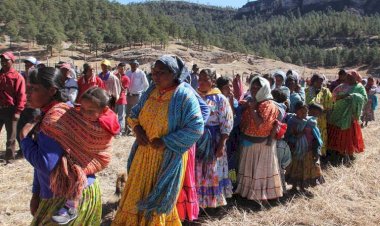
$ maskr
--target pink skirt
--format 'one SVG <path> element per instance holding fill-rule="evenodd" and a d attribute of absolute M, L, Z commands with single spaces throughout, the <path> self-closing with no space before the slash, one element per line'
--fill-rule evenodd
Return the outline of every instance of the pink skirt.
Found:
<path fill-rule="evenodd" d="M 188 154 L 188 160 L 183 185 L 178 198 L 176 206 L 179 216 L 182 221 L 186 220 L 191 221 L 198 219 L 199 210 L 199 206 L 196 188 L 195 175 L 195 145 L 189 149 Z"/>

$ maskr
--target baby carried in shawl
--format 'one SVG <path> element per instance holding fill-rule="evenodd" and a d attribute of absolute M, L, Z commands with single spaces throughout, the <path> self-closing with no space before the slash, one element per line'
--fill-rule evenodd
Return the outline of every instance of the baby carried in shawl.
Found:
<path fill-rule="evenodd" d="M 60 144 L 65 151 L 59 163 L 50 176 L 51 184 L 51 189 L 56 197 L 64 197 L 68 200 L 80 200 L 83 191 L 87 185 L 87 175 L 95 174 L 108 166 L 111 159 L 111 154 L 110 149 L 113 136 L 119 132 L 119 125 L 115 114 L 107 107 L 97 120 L 93 121 L 85 118 L 78 109 L 72 108 L 63 103 L 55 105 L 52 109 L 47 112 L 41 125 L 41 131 L 53 138 Z"/>

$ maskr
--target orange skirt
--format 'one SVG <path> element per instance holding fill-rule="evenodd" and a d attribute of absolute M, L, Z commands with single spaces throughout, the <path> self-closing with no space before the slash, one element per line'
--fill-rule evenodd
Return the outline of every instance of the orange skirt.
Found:
<path fill-rule="evenodd" d="M 336 151 L 342 155 L 352 155 L 355 153 L 359 153 L 363 152 L 365 147 L 362 134 L 361 128 L 358 122 L 358 120 L 354 120 L 351 127 L 348 129 L 343 130 L 336 126 L 329 124 L 328 127 L 328 149 Z"/>

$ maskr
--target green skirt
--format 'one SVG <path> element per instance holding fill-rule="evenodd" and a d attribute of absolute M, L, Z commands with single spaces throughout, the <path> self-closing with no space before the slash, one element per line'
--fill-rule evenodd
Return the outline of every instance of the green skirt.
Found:
<path fill-rule="evenodd" d="M 99 184 L 98 180 L 95 180 L 93 184 L 86 188 L 83 193 L 80 205 L 78 208 L 78 218 L 66 225 L 75 226 L 97 226 L 101 224 L 102 205 L 101 200 L 101 196 Z M 40 225 L 48 226 L 57 224 L 51 221 L 51 216 L 62 207 L 65 203 L 65 198 L 52 198 L 50 199 L 42 199 L 39 205 L 39 207 L 31 224 L 31 225 L 35 226 Z"/>

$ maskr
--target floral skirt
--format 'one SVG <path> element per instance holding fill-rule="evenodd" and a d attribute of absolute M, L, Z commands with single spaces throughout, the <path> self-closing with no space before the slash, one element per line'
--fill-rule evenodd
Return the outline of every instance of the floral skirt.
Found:
<path fill-rule="evenodd" d="M 196 160 L 196 177 L 197 189 L 199 205 L 202 208 L 209 208 L 207 207 L 215 208 L 221 206 L 227 205 L 226 198 L 232 197 L 232 184 L 229 178 L 228 173 L 228 164 L 227 155 L 225 152 L 223 155 L 213 162 L 207 163 L 200 160 Z"/>
<path fill-rule="evenodd" d="M 195 145 L 189 149 L 188 154 L 187 168 L 186 169 L 182 190 L 180 192 L 176 206 L 181 221 L 187 220 L 192 221 L 198 219 L 199 210 L 199 206 L 196 188 L 195 175 Z"/>
<path fill-rule="evenodd" d="M 101 222 L 102 208 L 100 187 L 97 179 L 95 182 L 84 190 L 83 193 L 80 205 L 78 208 L 78 217 L 67 225 L 73 226 L 90 225 L 98 226 Z M 31 225 L 35 226 L 40 225 L 47 226 L 51 225 L 52 226 L 57 224 L 51 221 L 51 217 L 64 205 L 66 201 L 65 198 L 52 198 L 50 199 L 43 199 L 40 203 L 37 211 L 32 221 Z"/>
<path fill-rule="evenodd" d="M 275 199 L 283 196 L 283 191 L 277 156 L 276 142 L 272 142 L 270 146 L 266 145 L 267 141 L 260 143 L 250 143 L 246 141 L 243 141 L 241 148 L 238 179 L 238 185 L 235 193 L 239 194 L 244 198 L 251 200 L 266 200 Z"/>
<path fill-rule="evenodd" d="M 364 106 L 361 120 L 364 122 L 375 121 L 375 116 L 374 111 L 372 107 L 372 101 L 368 101 L 365 106 Z"/>
<path fill-rule="evenodd" d="M 329 124 L 328 127 L 328 147 L 329 149 L 337 152 L 342 155 L 352 155 L 355 153 L 359 153 L 364 152 L 365 145 L 364 144 L 361 128 L 359 124 L 358 120 L 354 120 L 350 128 L 343 130 L 336 126 Z"/>

